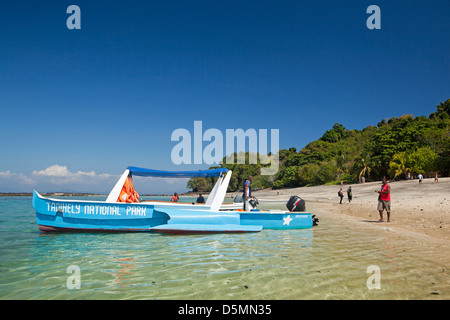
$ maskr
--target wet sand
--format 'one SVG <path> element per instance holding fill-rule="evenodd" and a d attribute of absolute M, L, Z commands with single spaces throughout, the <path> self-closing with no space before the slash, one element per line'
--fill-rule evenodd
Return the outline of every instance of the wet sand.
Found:
<path fill-rule="evenodd" d="M 441 243 L 443 252 L 449 253 L 448 245 L 450 238 L 450 178 L 440 178 L 438 183 L 434 183 L 434 178 L 424 179 L 420 186 L 418 180 L 388 182 L 391 186 L 391 222 L 378 222 L 379 214 L 377 210 L 378 194 L 373 191 L 381 189 L 381 182 L 374 182 L 351 185 L 353 192 L 353 198 L 351 203 L 348 202 L 346 191 L 349 185 L 343 185 L 344 196 L 343 203 L 339 205 L 339 198 L 337 194 L 340 186 L 324 186 L 306 187 L 276 190 L 260 190 L 252 193 L 263 203 L 270 203 L 276 200 L 284 204 L 291 195 L 297 195 L 305 200 L 307 210 L 317 214 L 321 212 L 337 215 L 359 223 L 364 222 L 373 226 L 383 232 L 386 227 L 391 229 L 397 233 L 429 241 L 437 245 Z M 387 220 L 385 211 L 383 220 Z"/>

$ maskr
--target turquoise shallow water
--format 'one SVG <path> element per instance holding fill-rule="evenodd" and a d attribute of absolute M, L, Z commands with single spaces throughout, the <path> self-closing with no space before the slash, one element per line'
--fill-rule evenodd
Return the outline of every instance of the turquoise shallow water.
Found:
<path fill-rule="evenodd" d="M 260 233 L 175 236 L 146 233 L 103 234 L 99 233 L 66 233 L 44 234 L 38 230 L 30 197 L 0 197 L 0 299 L 7 299 L 446 299 L 450 298 L 449 269 L 447 255 L 439 256 L 439 248 L 431 248 L 428 243 L 398 235 L 387 228 L 381 231 L 365 224 L 350 223 L 326 212 L 315 212 L 320 218 L 319 226 L 308 230 L 264 230 Z M 371 265 L 377 265 L 381 272 L 379 289 L 369 289 L 366 282 L 371 275 L 366 269 Z M 70 266 L 76 266 L 80 273 L 80 289 L 69 289 L 67 281 L 71 279 Z"/>

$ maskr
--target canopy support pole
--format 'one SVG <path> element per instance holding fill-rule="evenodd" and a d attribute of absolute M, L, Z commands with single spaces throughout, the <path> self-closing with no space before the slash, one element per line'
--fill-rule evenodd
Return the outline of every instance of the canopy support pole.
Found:
<path fill-rule="evenodd" d="M 210 211 L 219 211 L 220 208 L 224 200 L 227 190 L 231 178 L 232 172 L 233 171 L 229 170 L 226 175 L 217 191 L 212 204 L 211 207 Z"/>
<path fill-rule="evenodd" d="M 110 203 L 116 203 L 119 196 L 123 186 L 130 172 L 127 168 L 115 185 L 108 196 L 105 202 Z"/>
<path fill-rule="evenodd" d="M 206 204 L 207 205 L 212 205 L 214 199 L 220 186 L 222 181 L 223 181 L 223 174 L 221 174 L 212 190 L 211 191 L 207 199 Z"/>

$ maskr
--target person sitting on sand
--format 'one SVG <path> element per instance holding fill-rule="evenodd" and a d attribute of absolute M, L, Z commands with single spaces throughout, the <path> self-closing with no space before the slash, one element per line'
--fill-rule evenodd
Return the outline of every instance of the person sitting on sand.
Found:
<path fill-rule="evenodd" d="M 341 187 L 338 192 L 338 196 L 340 197 L 340 204 L 342 204 L 342 202 L 344 195 Z"/>
<path fill-rule="evenodd" d="M 179 198 L 178 194 L 175 192 L 171 199 L 172 202 L 178 202 Z"/>
<path fill-rule="evenodd" d="M 379 191 L 374 191 L 379 194 L 378 201 L 378 209 L 380 217 L 381 218 L 377 221 L 379 222 L 383 222 L 383 211 L 386 210 L 387 214 L 387 222 L 390 222 L 391 205 L 391 201 L 390 194 L 391 188 L 387 181 L 386 177 L 383 177 L 382 182 L 381 190 Z"/>
<path fill-rule="evenodd" d="M 198 199 L 197 197 L 196 203 L 205 203 L 205 199 L 204 198 L 200 193 Z"/>

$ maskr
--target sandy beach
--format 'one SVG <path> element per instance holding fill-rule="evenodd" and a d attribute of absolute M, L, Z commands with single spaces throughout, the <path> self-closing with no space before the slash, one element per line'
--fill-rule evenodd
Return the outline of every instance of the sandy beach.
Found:
<path fill-rule="evenodd" d="M 377 209 L 378 194 L 373 191 L 380 189 L 381 182 L 373 182 L 351 185 L 353 192 L 353 198 L 351 203 L 348 202 L 346 191 L 349 185 L 343 186 L 344 196 L 343 203 L 339 205 L 339 198 L 337 194 L 340 187 L 339 185 L 306 187 L 277 190 L 260 190 L 252 193 L 264 204 L 278 199 L 281 203 L 287 201 L 291 195 L 297 195 L 305 200 L 307 210 L 315 214 L 320 218 L 320 214 L 328 214 L 339 215 L 344 219 L 348 219 L 359 223 L 363 222 L 369 224 L 382 231 L 387 227 L 398 233 L 432 242 L 436 244 L 440 243 L 448 245 L 450 238 L 450 178 L 440 178 L 438 183 L 434 183 L 434 179 L 424 179 L 420 186 L 418 180 L 388 182 L 391 186 L 391 222 L 378 222 L 379 216 Z M 386 212 L 383 217 L 386 221 Z"/>

